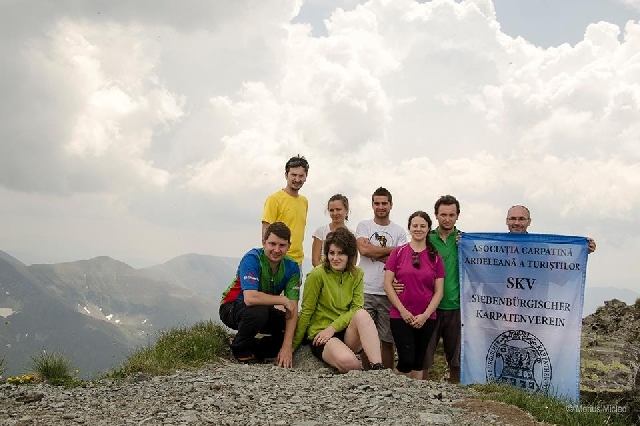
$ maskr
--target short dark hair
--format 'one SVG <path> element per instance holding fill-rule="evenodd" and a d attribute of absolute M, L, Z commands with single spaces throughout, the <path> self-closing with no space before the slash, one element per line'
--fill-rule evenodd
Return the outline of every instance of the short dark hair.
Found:
<path fill-rule="evenodd" d="M 443 195 L 435 202 L 434 209 L 434 214 L 436 215 L 438 214 L 438 210 L 441 205 L 451 205 L 455 204 L 456 208 L 456 212 L 459 216 L 460 212 L 460 205 L 458 201 L 454 196 L 450 195 Z"/>
<path fill-rule="evenodd" d="M 309 166 L 309 164 L 305 157 L 298 154 L 297 156 L 292 157 L 286 162 L 285 167 L 285 173 L 288 173 L 291 168 L 299 167 L 303 167 L 305 171 L 305 174 L 308 174 Z"/>
<path fill-rule="evenodd" d="M 347 212 L 346 211 L 345 220 L 349 221 L 348 220 L 349 205 L 349 201 L 347 197 L 339 193 L 330 197 L 327 203 L 327 210 L 328 208 L 329 203 L 330 203 L 334 201 L 341 201 Z"/>
<path fill-rule="evenodd" d="M 265 231 L 263 238 L 265 242 L 272 233 L 278 237 L 283 239 L 290 243 L 291 236 L 291 232 L 288 226 L 282 222 L 276 222 L 269 224 Z"/>
<path fill-rule="evenodd" d="M 348 256 L 346 268 L 348 272 L 353 272 L 355 268 L 356 260 L 358 252 L 356 238 L 346 227 L 340 227 L 328 234 L 324 242 L 324 261 L 323 265 L 326 271 L 330 271 L 331 267 L 329 259 L 330 246 L 333 244 L 339 248 Z"/>
<path fill-rule="evenodd" d="M 386 196 L 388 200 L 389 203 L 392 203 L 392 196 L 390 192 L 385 188 L 384 187 L 380 187 L 376 189 L 372 195 L 372 204 L 374 200 L 374 197 L 379 196 Z"/>

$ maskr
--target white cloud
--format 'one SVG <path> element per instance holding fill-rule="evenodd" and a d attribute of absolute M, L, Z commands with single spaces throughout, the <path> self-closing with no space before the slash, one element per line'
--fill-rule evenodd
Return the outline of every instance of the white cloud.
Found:
<path fill-rule="evenodd" d="M 617 0 L 620 2 L 635 9 L 640 10 L 640 0 Z"/>
<path fill-rule="evenodd" d="M 130 254 L 153 242 L 153 257 L 196 251 L 238 255 L 256 242 L 263 198 L 284 184 L 283 169 L 285 159 L 300 152 L 310 160 L 311 168 L 304 192 L 310 198 L 309 233 L 328 218 L 324 214 L 325 200 L 336 191 L 350 196 L 353 223 L 370 216 L 370 194 L 378 185 L 387 186 L 394 194 L 394 219 L 401 223 L 414 209 L 430 210 L 437 196 L 452 192 L 464 204 L 461 225 L 468 230 L 504 231 L 504 213 L 511 204 L 524 203 L 533 208 L 533 231 L 592 235 L 598 239 L 599 254 L 591 257 L 593 276 L 602 281 L 608 272 L 605 261 L 616 256 L 624 263 L 640 229 L 633 220 L 640 210 L 640 121 L 640 24 L 630 21 L 623 30 L 606 22 L 591 23 L 580 43 L 544 49 L 502 33 L 491 0 L 420 2 L 406 0 L 336 1 L 326 22 L 327 36 L 314 37 L 307 24 L 290 24 L 300 8 L 300 1 L 198 5 L 197 13 L 188 15 L 164 1 L 146 15 L 142 6 L 104 4 L 99 16 L 85 5 L 65 15 L 58 9 L 37 15 L 47 31 L 20 30 L 22 42 L 6 48 L 10 59 L 0 73 L 15 84 L 6 86 L 7 97 L 0 105 L 0 136 L 18 145 L 0 144 L 0 185 L 12 192 L 67 193 L 70 206 L 54 203 L 58 219 L 65 209 L 93 202 L 112 232 L 119 225 L 129 233 L 120 249 Z M 43 208 L 53 202 L 50 195 L 36 201 L 15 196 L 19 206 Z M 98 240 L 83 243 L 118 249 L 103 231 Z M 92 221 L 83 216 L 76 219 L 89 227 Z"/>

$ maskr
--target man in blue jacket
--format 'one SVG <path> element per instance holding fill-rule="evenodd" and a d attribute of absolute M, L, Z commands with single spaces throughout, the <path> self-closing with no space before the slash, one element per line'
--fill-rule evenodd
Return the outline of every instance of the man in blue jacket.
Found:
<path fill-rule="evenodd" d="M 229 327 L 238 331 L 231 345 L 232 353 L 238 361 L 246 363 L 260 362 L 267 358 L 277 357 L 277 365 L 287 368 L 292 367 L 293 353 L 292 342 L 298 316 L 298 309 L 300 270 L 297 262 L 286 255 L 290 245 L 291 231 L 283 222 L 274 222 L 267 227 L 264 234 L 262 248 L 255 248 L 246 253 L 241 259 L 235 279 L 223 294 L 219 311 L 221 321 Z M 270 335 L 257 339 L 257 333 Z M 276 305 L 284 306 L 284 310 L 278 309 Z"/>

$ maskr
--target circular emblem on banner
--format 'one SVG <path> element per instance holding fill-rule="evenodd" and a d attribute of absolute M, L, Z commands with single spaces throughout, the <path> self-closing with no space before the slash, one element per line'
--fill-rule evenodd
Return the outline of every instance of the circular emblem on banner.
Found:
<path fill-rule="evenodd" d="M 531 391 L 541 391 L 545 392 L 549 390 L 552 374 L 552 368 L 549 355 L 543 344 L 535 335 L 523 330 L 511 330 L 502 333 L 496 337 L 490 346 L 486 358 L 486 376 L 487 382 L 505 383 Z"/>

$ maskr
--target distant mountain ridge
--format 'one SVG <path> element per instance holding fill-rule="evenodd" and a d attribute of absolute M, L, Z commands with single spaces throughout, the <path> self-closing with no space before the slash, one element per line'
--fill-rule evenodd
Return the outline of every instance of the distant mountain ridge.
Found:
<path fill-rule="evenodd" d="M 235 277 L 239 259 L 190 253 L 179 256 L 159 265 L 137 269 L 115 259 L 105 256 L 72 262 L 26 265 L 7 253 L 0 251 L 0 316 L 4 317 L 4 324 L 0 324 L 0 358 L 4 355 L 8 370 L 4 376 L 23 373 L 31 357 L 43 350 L 63 352 L 72 358 L 73 366 L 79 368 L 84 377 L 116 367 L 134 348 L 152 343 L 160 330 L 194 323 L 203 320 L 218 320 L 218 308 L 221 295 Z M 583 318 L 592 313 L 607 300 L 618 299 L 632 305 L 640 295 L 630 290 L 612 288 L 586 287 Z"/>
<path fill-rule="evenodd" d="M 62 297 L 45 289 L 36 276 L 24 265 L 7 261 L 4 256 L 0 262 L 0 306 L 3 310 L 4 323 L 0 325 L 0 341 L 4 350 L 1 352 L 8 368 L 7 374 L 18 374 L 23 372 L 29 359 L 43 350 L 54 350 L 63 351 L 87 371 L 95 370 L 117 358 L 122 359 L 125 354 L 125 346 L 133 343 L 125 332 L 116 326 L 81 314 L 67 304 Z"/>
<path fill-rule="evenodd" d="M 629 289 L 624 289 L 613 287 L 585 287 L 585 293 L 582 318 L 584 318 L 593 313 L 596 312 L 597 308 L 603 306 L 605 301 L 616 299 L 624 302 L 629 305 L 633 305 L 638 298 L 640 298 L 640 294 Z"/>
<path fill-rule="evenodd" d="M 176 257 L 162 264 L 146 268 L 140 270 L 148 277 L 165 281 L 176 286 L 188 289 L 201 296 L 219 301 L 222 293 L 230 284 L 235 276 L 238 264 L 240 259 L 190 253 Z"/>
<path fill-rule="evenodd" d="M 43 350 L 65 352 L 84 377 L 116 367 L 135 347 L 149 344 L 156 339 L 158 331 L 165 329 L 211 319 L 217 322 L 219 297 L 235 275 L 237 260 L 194 254 L 183 255 L 155 267 L 136 269 L 122 262 L 105 256 L 65 263 L 25 265 L 5 252 L 0 252 L 0 315 L 4 317 L 4 323 L 0 328 L 0 357 L 4 356 L 8 369 L 4 376 L 23 373 L 31 358 Z"/>

